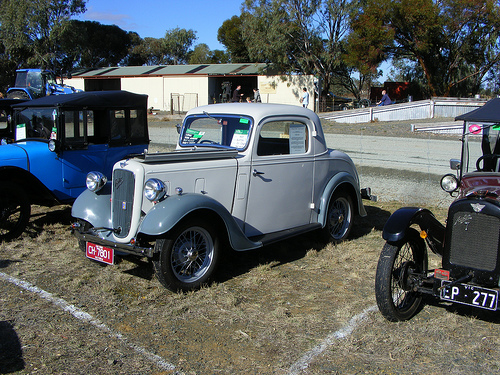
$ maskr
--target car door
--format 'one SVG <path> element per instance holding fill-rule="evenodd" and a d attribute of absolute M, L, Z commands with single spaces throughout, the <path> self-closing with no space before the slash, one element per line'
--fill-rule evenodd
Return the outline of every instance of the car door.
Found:
<path fill-rule="evenodd" d="M 313 205 L 314 153 L 311 146 L 311 124 L 306 120 L 299 118 L 278 118 L 263 123 L 257 130 L 252 158 L 251 172 L 244 231 L 247 236 L 255 236 L 297 227 L 310 223 Z"/>

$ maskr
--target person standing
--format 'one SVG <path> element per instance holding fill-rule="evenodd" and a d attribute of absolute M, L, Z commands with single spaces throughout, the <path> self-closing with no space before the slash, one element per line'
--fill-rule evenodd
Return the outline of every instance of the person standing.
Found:
<path fill-rule="evenodd" d="M 381 100 L 377 103 L 377 106 L 381 106 L 388 105 L 392 104 L 392 101 L 388 95 L 386 91 L 387 90 L 382 90 L 382 96 Z"/>
<path fill-rule="evenodd" d="M 240 97 L 244 94 L 240 94 L 241 86 L 242 85 L 238 85 L 236 89 L 234 91 L 232 97 L 232 102 L 238 102 L 240 101 Z"/>
<path fill-rule="evenodd" d="M 303 90 L 303 94 L 300 101 L 305 109 L 306 107 L 307 109 L 309 102 L 309 94 L 307 90 L 308 89 L 304 87 Z"/>
<path fill-rule="evenodd" d="M 256 88 L 253 89 L 254 94 L 254 98 L 253 100 L 255 103 L 260 102 L 261 102 L 261 98 L 259 90 Z"/>

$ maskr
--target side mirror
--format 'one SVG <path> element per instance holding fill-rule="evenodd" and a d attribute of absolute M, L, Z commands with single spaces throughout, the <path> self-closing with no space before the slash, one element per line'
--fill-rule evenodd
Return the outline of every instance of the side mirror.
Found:
<path fill-rule="evenodd" d="M 453 170 L 459 170 L 461 167 L 461 160 L 455 159 L 451 159 L 450 162 L 450 168 Z"/>
<path fill-rule="evenodd" d="M 181 128 L 182 128 L 181 124 L 176 124 L 176 129 L 178 134 L 182 133 L 181 132 Z"/>

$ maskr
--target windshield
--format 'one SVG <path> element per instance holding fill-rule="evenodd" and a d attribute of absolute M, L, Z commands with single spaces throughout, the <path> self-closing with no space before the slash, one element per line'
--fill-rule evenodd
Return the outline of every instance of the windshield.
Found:
<path fill-rule="evenodd" d="M 181 134 L 180 146 L 205 146 L 228 147 L 242 150 L 246 148 L 248 141 L 252 124 L 252 119 L 248 117 L 229 115 L 213 115 L 205 113 L 204 115 L 189 116 L 185 119 L 183 128 Z"/>
<path fill-rule="evenodd" d="M 16 140 L 27 138 L 38 138 L 49 139 L 55 125 L 55 120 L 57 112 L 55 108 L 27 108 L 16 115 Z"/>
<path fill-rule="evenodd" d="M 462 157 L 462 174 L 469 173 L 474 171 L 495 172 L 500 172 L 500 124 L 467 122 L 465 129 Z"/>

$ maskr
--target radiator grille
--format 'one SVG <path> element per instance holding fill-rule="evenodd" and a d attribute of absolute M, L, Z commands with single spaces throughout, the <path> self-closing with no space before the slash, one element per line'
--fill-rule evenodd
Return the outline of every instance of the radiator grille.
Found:
<path fill-rule="evenodd" d="M 472 212 L 457 212 L 453 215 L 452 222 L 452 230 L 450 248 L 450 262 L 456 265 L 475 268 L 481 270 L 492 271 L 496 268 L 500 230 L 500 221 L 498 217 Z"/>
<path fill-rule="evenodd" d="M 112 184 L 113 188 L 112 203 L 112 213 L 113 229 L 121 228 L 121 231 L 115 235 L 120 238 L 124 238 L 129 234 L 133 207 L 135 178 L 134 174 L 131 171 L 116 169 L 113 174 Z"/>

